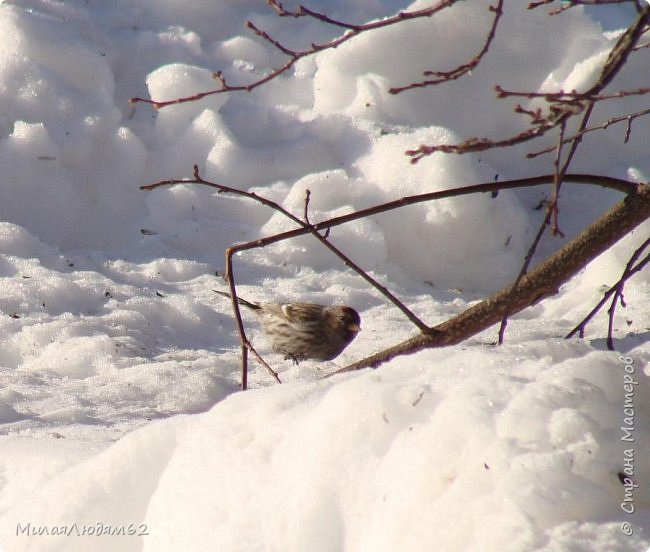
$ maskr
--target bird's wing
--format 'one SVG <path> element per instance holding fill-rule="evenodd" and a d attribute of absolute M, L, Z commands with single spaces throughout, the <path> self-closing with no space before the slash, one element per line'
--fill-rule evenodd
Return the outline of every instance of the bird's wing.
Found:
<path fill-rule="evenodd" d="M 321 305 L 301 303 L 295 304 L 283 304 L 281 307 L 283 313 L 289 322 L 296 323 L 307 323 L 320 321 L 323 317 L 323 308 Z"/>

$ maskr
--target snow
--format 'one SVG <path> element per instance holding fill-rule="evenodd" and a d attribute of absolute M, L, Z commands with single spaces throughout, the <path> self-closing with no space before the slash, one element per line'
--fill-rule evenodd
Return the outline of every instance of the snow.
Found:
<path fill-rule="evenodd" d="M 439 87 L 391 95 L 386 89 L 419 80 L 422 69 L 448 70 L 476 54 L 492 16 L 483 3 L 462 2 L 432 17 L 362 35 L 338 48 L 299 60 L 295 70 L 249 93 L 220 94 L 158 111 L 127 100 L 134 95 L 166 100 L 215 88 L 213 72 L 221 69 L 233 85 L 252 81 L 285 59 L 244 28 L 248 18 L 294 49 L 325 41 L 337 31 L 313 21 L 280 19 L 262 1 L 89 1 L 12 0 L 0 3 L 0 313 L 0 548 L 3 552 L 80 550 L 113 551 L 365 551 L 496 550 L 635 551 L 650 548 L 650 478 L 649 271 L 631 279 L 615 320 L 616 353 L 605 349 L 606 314 L 596 316 L 583 339 L 562 339 L 619 277 L 632 252 L 649 235 L 647 223 L 589 265 L 554 297 L 511 319 L 504 347 L 495 347 L 495 327 L 458 346 L 400 357 L 376 369 L 323 378 L 326 374 L 416 333 L 408 320 L 322 246 L 305 237 L 238 254 L 234 267 L 240 293 L 248 299 L 349 304 L 361 312 L 363 332 L 333 363 L 291 365 L 272 353 L 252 316 L 244 320 L 258 350 L 281 373 L 282 386 L 252 361 L 249 392 L 239 393 L 239 345 L 229 304 L 210 290 L 223 287 L 224 248 L 291 228 L 279 213 L 190 184 L 144 193 L 138 186 L 162 179 L 189 177 L 194 163 L 206 179 L 259 193 L 301 216 L 310 189 L 310 219 L 316 222 L 406 195 L 551 172 L 550 156 L 525 161 L 523 153 L 553 144 L 552 136 L 536 145 L 463 156 L 432 155 L 413 166 L 403 152 L 425 143 L 456 143 L 472 136 L 505 136 L 523 131 L 528 119 L 512 115 L 513 100 L 493 100 L 495 83 L 512 90 L 580 88 L 592 82 L 618 28 L 635 15 L 626 8 L 572 9 L 550 19 L 543 7 L 530 13 L 520 0 L 511 0 L 488 56 L 470 75 Z M 513 279 L 544 212 L 535 208 L 549 191 L 540 188 L 415 205 L 332 229 L 331 240 L 429 323 L 442 322 Z M 647 181 L 649 122 L 638 118 L 626 145 L 622 125 L 587 136 L 571 170 Z M 559 222 L 569 238 L 620 198 L 613 191 L 565 186 Z M 316 8 L 355 23 L 428 6 L 429 2 L 326 0 Z M 622 90 L 646 86 L 646 54 L 640 49 L 619 76 Z M 643 96 L 602 104 L 594 113 L 593 122 L 646 107 Z M 558 248 L 563 240 L 551 237 L 541 243 L 544 255 Z"/>

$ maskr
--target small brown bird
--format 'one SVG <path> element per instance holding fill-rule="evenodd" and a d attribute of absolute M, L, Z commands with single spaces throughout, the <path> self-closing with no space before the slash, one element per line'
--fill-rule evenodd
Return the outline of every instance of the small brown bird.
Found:
<path fill-rule="evenodd" d="M 278 304 L 272 303 L 254 303 L 238 297 L 238 303 L 255 312 L 265 333 L 271 339 L 273 351 L 285 355 L 285 359 L 292 359 L 296 364 L 304 359 L 330 360 L 336 357 L 353 341 L 360 329 L 360 315 L 349 306 L 327 306 L 305 303 Z M 213 289 L 214 292 L 229 298 L 230 294 Z"/>

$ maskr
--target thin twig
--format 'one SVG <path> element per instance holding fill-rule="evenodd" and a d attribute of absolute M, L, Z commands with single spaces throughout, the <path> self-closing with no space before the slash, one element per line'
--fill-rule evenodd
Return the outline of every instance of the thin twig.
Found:
<path fill-rule="evenodd" d="M 167 180 L 140 187 L 144 190 L 151 190 L 161 186 L 180 184 L 197 184 L 215 188 L 221 193 L 228 193 L 253 200 L 266 206 L 280 213 L 303 229 L 306 233 L 310 233 L 320 242 L 342 260 L 344 264 L 350 268 L 386 297 L 399 309 L 424 333 L 431 332 L 430 328 L 387 288 L 377 281 L 328 240 L 328 232 L 324 235 L 320 234 L 317 228 L 307 220 L 303 221 L 275 202 L 252 192 L 248 192 L 227 186 L 207 181 L 200 176 L 198 166 L 194 164 L 193 171 L 193 179 Z M 238 251 L 248 249 L 251 242 L 257 247 L 263 246 L 262 240 L 256 240 L 245 244 L 237 244 L 225 250 L 226 264 L 225 278 L 229 285 L 233 309 L 241 340 L 242 352 L 242 388 L 245 389 L 247 384 L 247 356 L 246 351 L 252 348 L 246 335 L 239 307 L 233 271 L 232 256 Z M 265 363 L 266 368 L 277 378 L 277 374 Z M 307 216 L 309 194 L 306 199 L 305 210 Z"/>
<path fill-rule="evenodd" d="M 227 248 L 226 253 L 226 273 L 224 277 L 229 286 L 232 306 L 240 339 L 241 349 L 241 389 L 246 390 L 248 386 L 248 352 L 250 351 L 260 363 L 272 376 L 278 383 L 282 383 L 276 371 L 272 369 L 268 363 L 262 358 L 253 346 L 246 334 L 238 299 L 233 272 L 232 261 L 232 256 Z"/>
<path fill-rule="evenodd" d="M 550 221 L 550 211 L 547 211 L 543 222 L 541 223 L 537 233 L 531 245 L 528 250 L 521 268 L 511 288 L 511 295 L 514 299 L 514 294 L 523 278 L 527 273 L 529 266 Z M 512 301 L 506 304 L 503 314 L 498 334 L 498 344 L 503 346 L 509 316 L 514 313 L 511 311 Z"/>
<path fill-rule="evenodd" d="M 548 174 L 539 176 L 506 181 L 490 182 L 408 196 L 316 223 L 307 228 L 303 227 L 287 231 L 269 236 L 243 244 L 238 244 L 239 251 L 261 247 L 310 233 L 314 230 L 319 231 L 338 226 L 356 220 L 397 209 L 401 207 L 431 201 L 481 193 L 487 193 L 509 189 L 517 189 L 542 185 L 553 183 L 554 174 Z M 637 192 L 640 184 L 621 179 L 599 175 L 581 174 L 566 174 L 563 181 L 584 185 L 593 185 L 615 190 L 627 194 L 633 194 Z M 141 186 L 140 189 L 149 191 L 157 188 L 180 184 L 200 184 L 218 189 L 227 189 L 239 195 L 246 196 L 247 192 L 205 181 L 199 182 L 195 179 L 169 179 Z M 251 198 L 264 203 L 262 197 L 251 193 Z"/>
<path fill-rule="evenodd" d="M 613 4 L 634 3 L 637 8 L 637 11 L 641 9 L 640 2 L 645 0 L 559 0 L 562 1 L 562 5 L 550 11 L 548 15 L 557 15 L 573 7 L 584 5 L 597 5 L 597 6 Z M 558 0 L 539 0 L 534 2 L 530 2 L 526 9 L 534 9 L 544 5 L 551 4 Z"/>
<path fill-rule="evenodd" d="M 217 189 L 220 193 L 227 193 L 250 199 L 262 204 L 278 212 L 299 226 L 297 236 L 309 233 L 313 236 L 342 260 L 344 264 L 352 269 L 388 299 L 399 309 L 423 332 L 429 331 L 429 327 L 421 320 L 393 294 L 384 286 L 369 275 L 327 239 L 325 235 L 320 235 L 319 230 L 327 228 L 322 223 L 312 224 L 302 220 L 291 213 L 277 203 L 255 193 L 241 190 L 205 180 L 199 175 L 198 167 L 194 165 L 194 177 L 190 179 L 178 179 L 166 180 L 139 187 L 143 190 L 151 190 L 161 186 L 166 186 L 178 184 L 197 184 Z M 228 249 L 226 255 L 228 261 L 230 256 L 237 252 L 256 247 L 262 247 L 279 240 L 269 241 L 265 239 L 258 239 L 248 243 L 234 245 Z M 234 285 L 231 281 L 232 269 L 232 263 L 227 261 L 225 277 L 230 284 L 232 293 Z"/>
<path fill-rule="evenodd" d="M 399 12 L 395 16 L 370 22 L 362 25 L 351 25 L 336 21 L 316 12 L 303 7 L 298 8 L 299 14 L 285 11 L 280 2 L 275 1 L 269 2 L 272 8 L 287 12 L 279 15 L 308 16 L 338 26 L 348 29 L 346 33 L 328 42 L 321 44 L 311 44 L 309 48 L 302 50 L 293 50 L 285 46 L 249 21 L 245 24 L 251 31 L 288 57 L 287 61 L 280 67 L 272 70 L 265 76 L 247 84 L 237 85 L 231 85 L 227 83 L 221 72 L 214 73 L 221 85 L 219 88 L 165 101 L 136 97 L 130 99 L 130 103 L 146 103 L 157 109 L 163 108 L 168 106 L 197 101 L 209 96 L 222 93 L 242 91 L 250 92 L 287 72 L 302 58 L 330 49 L 334 49 L 362 33 L 402 23 L 406 21 L 431 16 L 440 11 L 451 6 L 461 0 L 441 0 L 433 6 L 409 12 Z"/>
<path fill-rule="evenodd" d="M 559 174 L 559 158 L 563 141 L 564 124 L 560 128 L 559 143 L 557 147 L 557 153 L 554 164 L 555 170 L 553 175 L 554 183 L 554 196 L 555 201 L 547 208 L 545 217 L 539 228 L 537 233 L 527 252 L 519 272 L 511 288 L 512 297 L 523 278 L 527 273 L 532 259 L 551 220 L 553 212 L 557 213 L 557 198 L 559 198 L 559 190 L 562 180 Z M 504 344 L 505 333 L 511 311 L 511 302 L 507 302 L 504 310 L 498 334 L 498 345 Z"/>
<path fill-rule="evenodd" d="M 514 300 L 506 302 L 498 333 L 498 345 L 503 345 L 509 316 L 512 314 L 511 310 L 512 302 L 514 301 L 515 293 L 521 281 L 528 271 L 532 259 L 551 220 L 553 212 L 557 212 L 557 200 L 559 197 L 559 190 L 561 183 L 558 172 L 559 166 L 559 157 L 561 150 L 564 125 L 560 127 L 559 143 L 557 147 L 557 153 L 554 164 L 555 170 L 553 174 L 554 193 L 553 196 L 554 199 L 547 208 L 545 217 L 538 230 L 525 256 L 524 261 L 516 278 L 511 287 L 511 294 Z"/>
<path fill-rule="evenodd" d="M 391 94 L 398 94 L 405 91 L 434 85 L 455 80 L 468 73 L 477 67 L 487 53 L 494 38 L 495 38 L 498 24 L 503 14 L 503 0 L 498 0 L 495 6 L 491 5 L 487 8 L 495 14 L 494 18 L 486 39 L 481 49 L 469 62 L 462 64 L 455 68 L 449 71 L 424 71 L 423 76 L 431 76 L 436 78 L 413 83 L 399 87 L 392 87 L 387 91 Z"/>
<path fill-rule="evenodd" d="M 234 276 L 232 262 L 232 256 L 230 249 L 226 249 L 225 255 L 226 261 L 226 267 L 224 277 L 229 286 L 230 292 L 231 302 L 240 339 L 241 349 L 241 389 L 246 390 L 248 386 L 248 353 L 251 344 L 246 334 L 239 305 Z M 195 175 L 198 174 L 198 169 L 195 164 Z"/>
<path fill-rule="evenodd" d="M 309 189 L 306 189 L 305 194 L 304 206 L 303 217 L 304 221 L 308 224 L 310 224 L 309 217 L 309 205 L 311 193 Z"/>
<path fill-rule="evenodd" d="M 535 115 L 534 126 L 511 137 L 496 140 L 482 137 L 473 137 L 456 144 L 421 145 L 417 148 L 405 151 L 413 164 L 425 157 L 437 152 L 463 154 L 497 148 L 508 147 L 523 143 L 541 137 L 554 128 L 563 125 L 572 117 L 579 114 L 596 102 L 599 95 L 614 79 L 623 67 L 644 33 L 650 20 L 650 3 L 646 3 L 639 11 L 638 19 L 618 38 L 607 59 L 595 84 L 581 95 L 572 92 L 568 98 L 563 96 L 566 92 L 556 93 L 543 93 L 543 97 L 553 99 L 549 103 L 549 116 Z M 506 94 L 514 95 L 497 86 L 497 96 L 502 98 Z M 529 97 L 538 93 L 525 93 Z M 519 112 L 523 112 L 520 105 Z"/>
<path fill-rule="evenodd" d="M 527 272 L 533 257 L 549 224 L 553 218 L 553 235 L 562 234 L 559 229 L 558 213 L 559 209 L 558 205 L 560 189 L 563 181 L 567 178 L 566 172 L 573 158 L 582 139 L 582 135 L 578 134 L 569 141 L 564 140 L 565 123 L 561 123 L 554 163 L 554 194 L 550 205 L 547 209 L 546 215 L 527 253 L 519 274 L 512 287 L 513 294 L 522 278 Z M 511 314 L 509 304 L 504 311 L 498 336 L 499 345 L 503 344 L 508 317 Z M 584 129 L 587 125 L 595 104 L 591 103 L 584 112 L 581 121 L 580 129 Z M 568 141 L 572 144 L 561 167 L 560 160 L 563 147 Z"/>
<path fill-rule="evenodd" d="M 343 261 L 396 305 L 400 310 L 410 312 L 388 289 L 377 282 L 330 243 L 319 232 L 342 224 L 409 205 L 430 201 L 479 193 L 485 193 L 505 189 L 512 189 L 547 184 L 553 181 L 555 175 L 547 175 L 510 181 L 492 182 L 459 188 L 404 197 L 396 200 L 313 224 L 301 220 L 276 203 L 254 193 L 207 181 L 200 176 L 198 166 L 194 165 L 192 179 L 177 179 L 165 180 L 141 186 L 140 189 L 149 191 L 160 187 L 181 184 L 198 184 L 216 189 L 220 193 L 227 193 L 248 198 L 280 212 L 300 226 L 298 228 L 249 242 L 235 245 L 226 250 L 226 265 L 225 278 L 229 285 L 233 309 L 241 340 L 242 356 L 242 389 L 247 387 L 247 364 L 248 352 L 251 346 L 246 335 L 238 303 L 232 260 L 234 253 L 260 247 L 302 235 L 311 234 L 322 243 L 336 253 Z M 627 194 L 635 194 L 642 185 L 615 178 L 593 175 L 571 174 L 565 176 L 565 180 L 581 184 L 597 185 L 618 190 Z M 439 330 L 430 327 L 416 317 L 418 327 L 422 335 L 434 334 Z"/>
<path fill-rule="evenodd" d="M 643 87 L 631 90 L 625 90 L 608 94 L 600 94 L 590 91 L 583 93 L 573 90 L 569 92 L 562 90 L 551 92 L 509 91 L 496 84 L 495 88 L 498 98 L 519 97 L 530 99 L 540 98 L 550 103 L 559 103 L 567 101 L 577 101 L 600 102 L 611 99 L 618 99 L 630 96 L 641 95 L 647 95 L 650 91 L 650 87 Z"/>
<path fill-rule="evenodd" d="M 564 144 L 571 142 L 576 138 L 581 137 L 588 133 L 606 129 L 610 126 L 622 122 L 626 122 L 627 126 L 623 142 L 628 143 L 630 136 L 630 130 L 632 121 L 636 119 L 650 114 L 650 109 L 646 109 L 637 112 L 611 118 L 599 125 L 584 128 L 568 138 L 564 138 Z M 555 150 L 557 146 L 554 146 L 526 154 L 526 158 L 533 158 L 543 154 L 549 153 Z"/>
<path fill-rule="evenodd" d="M 282 3 L 277 0 L 267 0 L 268 5 L 272 7 L 280 17 L 291 17 L 295 18 L 306 17 L 310 17 L 331 25 L 343 28 L 349 30 L 360 30 L 360 26 L 334 19 L 327 15 L 310 9 L 300 5 L 294 10 L 292 11 L 285 9 Z"/>
<path fill-rule="evenodd" d="M 248 340 L 247 346 L 251 353 L 255 356 L 256 360 L 270 372 L 274 378 L 277 383 L 282 383 L 276 371 L 274 371 L 271 367 L 263 358 Z M 247 388 L 243 388 L 244 391 Z"/>
<path fill-rule="evenodd" d="M 556 236 L 565 237 L 559 227 L 559 200 L 563 177 L 563 169 L 567 166 L 561 167 L 561 160 L 563 145 L 563 140 L 566 127 L 566 119 L 562 121 L 559 127 L 558 143 L 554 160 L 554 175 L 553 192 L 548 210 L 552 220 L 552 235 Z"/>
<path fill-rule="evenodd" d="M 584 319 L 571 330 L 565 337 L 568 339 L 578 334 L 580 338 L 584 338 L 585 329 L 587 325 L 612 295 L 616 293 L 618 289 L 623 287 L 627 281 L 635 274 L 641 271 L 650 261 L 650 253 L 636 265 L 634 264 L 645 250 L 650 246 L 650 238 L 648 238 L 640 247 L 636 249 L 627 264 L 619 280 L 605 292 L 603 296 L 596 306 L 586 315 Z"/>

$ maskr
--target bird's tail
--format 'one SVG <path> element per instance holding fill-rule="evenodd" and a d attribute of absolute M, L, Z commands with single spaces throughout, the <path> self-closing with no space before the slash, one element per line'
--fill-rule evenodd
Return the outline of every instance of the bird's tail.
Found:
<path fill-rule="evenodd" d="M 247 307 L 253 310 L 258 310 L 261 308 L 260 305 L 253 303 L 242 298 L 238 296 L 237 300 L 239 304 Z M 212 291 L 227 298 L 231 298 L 231 294 L 221 291 L 215 290 L 213 289 Z"/>

